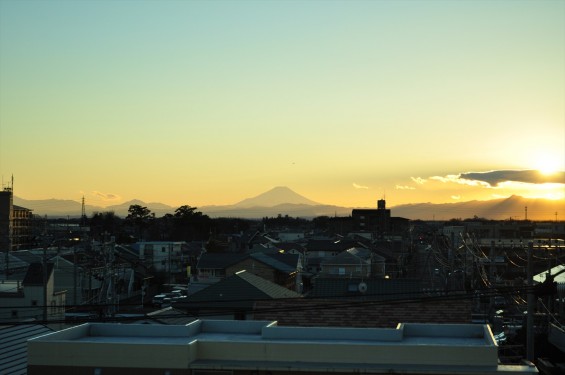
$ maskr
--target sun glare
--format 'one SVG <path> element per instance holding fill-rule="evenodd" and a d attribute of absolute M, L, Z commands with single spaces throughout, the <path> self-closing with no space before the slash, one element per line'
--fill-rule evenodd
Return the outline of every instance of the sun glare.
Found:
<path fill-rule="evenodd" d="M 534 168 L 538 170 L 541 174 L 548 175 L 555 173 L 559 170 L 560 166 L 560 162 L 557 156 L 545 153 L 543 154 L 539 154 L 534 161 Z"/>

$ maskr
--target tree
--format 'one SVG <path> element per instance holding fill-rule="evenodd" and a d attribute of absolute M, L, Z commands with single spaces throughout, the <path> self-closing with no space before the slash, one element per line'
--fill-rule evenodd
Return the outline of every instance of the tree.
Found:
<path fill-rule="evenodd" d="M 93 238 L 99 238 L 105 233 L 119 237 L 122 218 L 121 220 L 113 211 L 108 211 L 106 212 L 94 212 L 90 220 L 90 225 Z"/>
<path fill-rule="evenodd" d="M 203 213 L 196 211 L 197 207 L 192 207 L 188 205 L 183 205 L 175 210 L 175 212 L 174 216 L 177 218 L 184 219 L 188 219 L 196 217 L 201 217 Z"/>
<path fill-rule="evenodd" d="M 183 205 L 176 209 L 174 215 L 174 220 L 175 218 L 173 237 L 188 241 L 205 238 L 205 228 L 207 227 L 206 223 L 209 221 L 209 217 L 197 211 L 197 207 L 192 207 L 188 205 Z"/>
<path fill-rule="evenodd" d="M 140 205 L 131 205 L 128 209 L 128 215 L 126 216 L 126 220 L 131 223 L 137 228 L 138 232 L 138 238 L 142 240 L 144 230 L 148 226 L 155 216 L 148 208 Z"/>

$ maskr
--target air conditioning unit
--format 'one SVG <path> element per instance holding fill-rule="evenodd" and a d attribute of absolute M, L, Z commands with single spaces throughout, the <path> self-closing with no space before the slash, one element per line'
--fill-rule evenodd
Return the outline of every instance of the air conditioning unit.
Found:
<path fill-rule="evenodd" d="M 359 292 L 364 293 L 367 291 L 367 284 L 365 282 L 361 282 L 360 284 L 359 282 L 358 288 Z"/>

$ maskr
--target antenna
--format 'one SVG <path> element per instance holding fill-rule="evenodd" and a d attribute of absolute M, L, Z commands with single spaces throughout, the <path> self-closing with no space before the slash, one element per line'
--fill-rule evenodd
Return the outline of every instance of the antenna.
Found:
<path fill-rule="evenodd" d="M 82 203 L 81 216 L 82 223 L 85 224 L 86 215 L 85 206 L 85 199 L 83 195 L 82 199 Z"/>

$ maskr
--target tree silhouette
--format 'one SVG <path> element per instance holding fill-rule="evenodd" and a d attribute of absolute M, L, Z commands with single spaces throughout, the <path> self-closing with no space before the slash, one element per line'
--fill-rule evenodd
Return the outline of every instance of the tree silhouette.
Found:
<path fill-rule="evenodd" d="M 93 238 L 99 238 L 105 233 L 118 237 L 120 233 L 122 219 L 117 216 L 113 211 L 109 211 L 105 212 L 94 212 L 90 220 L 89 220 Z"/>
<path fill-rule="evenodd" d="M 197 211 L 197 207 L 192 207 L 188 205 L 183 205 L 176 209 L 174 215 L 174 232 L 173 236 L 178 239 L 189 241 L 197 239 L 204 239 L 206 228 L 208 227 L 209 217 Z"/>
<path fill-rule="evenodd" d="M 128 214 L 126 217 L 126 221 L 131 222 L 136 229 L 137 227 L 138 234 L 138 238 L 142 240 L 144 231 L 154 218 L 156 216 L 148 208 L 140 205 L 131 205 L 128 209 Z"/>

